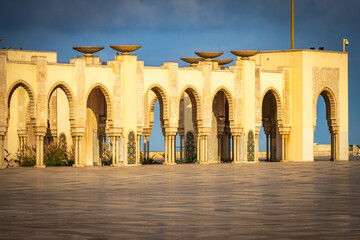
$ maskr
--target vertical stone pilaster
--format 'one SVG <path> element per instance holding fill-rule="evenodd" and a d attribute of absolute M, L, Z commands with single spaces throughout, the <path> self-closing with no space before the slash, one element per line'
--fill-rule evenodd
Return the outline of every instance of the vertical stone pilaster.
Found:
<path fill-rule="evenodd" d="M 5 165 L 4 158 L 4 151 L 5 153 L 4 149 L 5 135 L 4 133 L 0 133 L 0 169 L 2 169 L 6 167 Z"/>
<path fill-rule="evenodd" d="M 123 108 L 123 97 L 122 90 L 123 92 L 122 79 L 122 63 L 119 61 L 112 61 L 111 64 L 113 68 L 113 103 L 112 101 L 113 107 L 113 117 L 112 115 L 113 123 L 113 127 L 117 129 L 122 128 L 123 118 L 122 112 Z"/>
<path fill-rule="evenodd" d="M 140 148 L 141 140 L 141 136 L 142 135 L 138 134 L 136 136 L 136 163 L 137 165 L 141 164 L 140 159 Z"/>
<path fill-rule="evenodd" d="M 284 104 L 284 111 L 283 109 L 284 117 L 284 126 L 286 127 L 290 127 L 291 125 L 291 69 L 289 68 L 283 68 L 283 75 L 284 83 L 283 92 L 284 100 L 283 98 Z"/>
<path fill-rule="evenodd" d="M 1 132 L 5 133 L 6 132 L 8 111 L 6 95 L 7 82 L 6 73 L 6 59 L 7 61 L 6 55 L 0 55 L 0 112 L 3 114 L 0 114 L 0 134 Z M 0 149 L 3 152 L 4 149 Z"/>
<path fill-rule="evenodd" d="M 234 66 L 234 109 L 234 119 L 235 123 L 234 123 L 236 127 L 242 127 L 243 125 L 243 68 L 239 66 Z"/>
<path fill-rule="evenodd" d="M 75 112 L 76 126 L 79 127 L 85 127 L 86 123 L 86 95 L 84 85 L 85 87 L 85 61 L 82 59 L 76 59 L 75 62 L 75 93 L 74 91 L 75 97 L 75 107 L 76 105 Z"/>
<path fill-rule="evenodd" d="M 47 96 L 47 58 L 42 56 L 34 56 L 31 58 L 32 62 L 36 62 L 36 95 L 36 126 L 47 126 L 47 105 L 48 101 Z"/>
<path fill-rule="evenodd" d="M 55 90 L 52 94 L 52 95 L 50 99 L 50 110 L 49 108 L 50 114 L 50 129 L 52 136 L 56 135 L 57 137 L 57 90 Z"/>
<path fill-rule="evenodd" d="M 261 105 L 261 87 L 260 80 L 261 68 L 260 66 L 256 66 L 255 69 L 255 127 L 261 127 L 261 110 L 262 112 Z"/>
<path fill-rule="evenodd" d="M 178 125 L 179 108 L 178 99 L 178 63 L 169 62 L 165 63 L 164 62 L 164 67 L 169 70 L 169 121 L 170 127 L 177 127 Z"/>
<path fill-rule="evenodd" d="M 73 167 L 82 167 L 84 166 L 82 160 L 83 160 L 81 156 L 82 156 L 81 142 L 85 131 L 85 128 L 75 128 L 71 130 L 72 132 L 73 143 L 74 147 L 74 151 L 75 159 Z"/>
<path fill-rule="evenodd" d="M 137 74 L 137 83 L 136 87 L 137 95 L 137 131 L 139 132 L 141 131 L 142 132 L 144 125 L 144 62 L 142 61 L 137 61 L 136 76 Z"/>
<path fill-rule="evenodd" d="M 46 127 L 42 126 L 36 126 L 35 128 L 34 126 L 34 131 L 36 142 L 36 166 L 34 167 L 40 168 L 44 168 L 45 166 L 43 161 L 44 149 L 44 139 L 46 132 Z"/>
<path fill-rule="evenodd" d="M 212 110 L 212 106 L 211 79 L 211 75 L 212 67 L 211 62 L 201 62 L 198 64 L 198 68 L 202 71 L 202 93 L 203 99 L 202 97 L 203 117 L 203 127 L 206 127 L 211 128 Z M 202 126 L 198 126 L 199 128 Z"/>

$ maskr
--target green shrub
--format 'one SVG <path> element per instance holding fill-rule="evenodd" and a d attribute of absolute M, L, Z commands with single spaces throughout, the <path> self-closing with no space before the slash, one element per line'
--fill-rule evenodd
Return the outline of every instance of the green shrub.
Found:
<path fill-rule="evenodd" d="M 44 161 L 44 165 L 49 166 L 66 166 L 66 148 L 61 144 L 57 142 L 59 141 L 53 141 L 55 142 L 51 143 L 45 147 Z"/>
<path fill-rule="evenodd" d="M 189 156 L 191 157 L 186 158 L 185 162 L 188 163 L 196 163 L 197 162 L 197 158 L 196 155 L 192 155 L 194 156 Z"/>
<path fill-rule="evenodd" d="M 142 153 L 140 153 L 140 162 L 142 165 L 153 164 L 155 163 L 153 159 L 154 158 L 154 154 L 151 158 L 145 158 L 145 160 Z"/>
<path fill-rule="evenodd" d="M 30 147 L 26 145 L 24 145 L 22 151 L 20 151 L 18 155 L 19 157 L 19 165 L 23 167 L 31 167 L 35 166 L 36 162 L 36 150 L 35 146 Z"/>
<path fill-rule="evenodd" d="M 67 149 L 66 144 L 60 141 L 56 140 L 45 147 L 44 161 L 44 165 L 49 166 L 72 166 L 74 163 L 74 147 Z"/>
<path fill-rule="evenodd" d="M 110 150 L 110 144 L 107 144 L 105 141 L 103 144 L 103 148 L 101 157 L 101 161 L 102 165 L 111 165 L 112 163 L 112 152 Z"/>

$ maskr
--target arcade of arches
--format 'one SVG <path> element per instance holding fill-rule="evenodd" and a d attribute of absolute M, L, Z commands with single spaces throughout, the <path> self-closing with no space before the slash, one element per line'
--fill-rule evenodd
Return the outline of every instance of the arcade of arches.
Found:
<path fill-rule="evenodd" d="M 159 101 L 161 127 L 164 138 L 164 164 L 173 165 L 176 161 L 187 162 L 197 162 L 201 164 L 230 162 L 237 163 L 259 162 L 259 133 L 262 125 L 266 138 L 266 161 L 313 161 L 314 130 L 316 126 L 316 105 L 319 95 L 324 98 L 326 105 L 326 117 L 331 137 L 331 160 L 348 160 L 348 128 L 347 53 L 311 50 L 275 51 L 261 52 L 249 59 L 238 57 L 234 64 L 228 67 L 219 66 L 216 61 L 205 60 L 180 69 L 178 63 L 168 62 L 159 67 L 148 67 L 134 55 L 116 55 L 114 60 L 101 64 L 98 57 L 85 55 L 71 60 L 69 64 L 57 63 L 56 52 L 24 51 L 6 49 L 0 51 L 0 146 L 0 167 L 5 167 L 4 152 L 16 152 L 27 146 L 34 146 L 36 150 L 36 167 L 44 167 L 44 146 L 58 138 L 68 146 L 73 148 L 75 161 L 74 167 L 102 165 L 104 152 L 110 152 L 111 166 L 137 165 L 141 163 L 141 158 L 150 158 L 149 145 L 154 144 L 150 138 L 153 126 L 155 102 Z M 176 150 L 175 142 L 178 137 L 180 151 Z M 143 154 L 141 148 L 143 142 Z"/>

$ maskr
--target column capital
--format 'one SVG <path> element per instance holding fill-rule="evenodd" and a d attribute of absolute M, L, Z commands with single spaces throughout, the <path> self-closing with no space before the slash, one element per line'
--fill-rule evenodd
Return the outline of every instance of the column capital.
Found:
<path fill-rule="evenodd" d="M 119 127 L 111 127 L 105 131 L 105 134 L 111 137 L 114 136 L 122 136 L 123 134 L 123 128 Z"/>
<path fill-rule="evenodd" d="M 34 129 L 34 135 L 37 136 L 45 136 L 47 131 L 46 132 L 46 127 L 44 126 L 36 126 L 32 129 Z"/>
<path fill-rule="evenodd" d="M 258 135 L 261 129 L 261 126 L 255 126 L 255 135 Z"/>
<path fill-rule="evenodd" d="M 279 126 L 279 131 L 281 135 L 289 135 L 291 128 L 290 126 Z"/>
<path fill-rule="evenodd" d="M 232 127 L 231 126 L 230 131 L 233 136 L 239 136 L 243 134 L 243 128 L 241 127 Z"/>
<path fill-rule="evenodd" d="M 209 127 L 199 127 L 198 130 L 198 134 L 199 136 L 203 136 L 206 135 L 206 136 L 211 134 L 211 128 Z"/>
<path fill-rule="evenodd" d="M 85 132 L 85 128 L 83 127 L 73 127 L 75 128 L 71 128 L 71 134 L 73 137 L 78 136 L 76 137 L 81 137 L 83 136 Z"/>

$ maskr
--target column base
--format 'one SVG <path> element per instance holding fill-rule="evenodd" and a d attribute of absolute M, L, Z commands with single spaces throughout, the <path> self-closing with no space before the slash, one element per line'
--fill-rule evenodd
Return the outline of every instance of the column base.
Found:
<path fill-rule="evenodd" d="M 85 165 L 74 165 L 76 164 L 72 165 L 72 167 L 81 168 L 85 167 L 83 166 Z"/>
<path fill-rule="evenodd" d="M 122 164 L 112 164 L 109 166 L 114 167 L 123 167 L 126 165 Z"/>
<path fill-rule="evenodd" d="M 45 168 L 47 166 L 43 165 L 35 165 L 34 168 Z"/>
<path fill-rule="evenodd" d="M 6 169 L 8 167 L 2 166 L 0 166 L 0 169 Z"/>
<path fill-rule="evenodd" d="M 210 164 L 208 162 L 200 161 L 200 163 L 198 164 L 205 165 Z"/>
<path fill-rule="evenodd" d="M 177 164 L 175 163 L 165 163 L 164 161 L 163 165 L 173 166 Z"/>
<path fill-rule="evenodd" d="M 134 164 L 124 164 L 123 166 L 133 167 L 136 166 L 140 166 L 143 164 L 139 164 L 138 163 Z"/>

